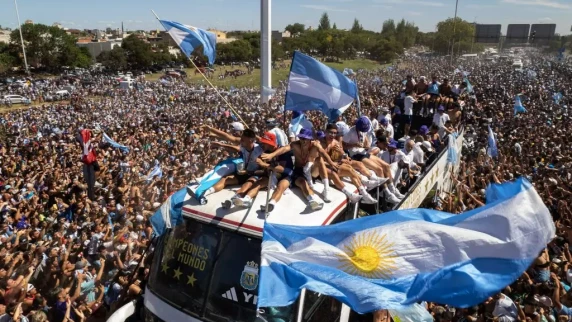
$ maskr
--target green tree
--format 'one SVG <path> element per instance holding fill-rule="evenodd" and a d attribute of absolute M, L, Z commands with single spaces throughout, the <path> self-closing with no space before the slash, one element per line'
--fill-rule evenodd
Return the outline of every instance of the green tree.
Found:
<path fill-rule="evenodd" d="M 393 19 L 390 19 L 383 22 L 381 33 L 382 37 L 386 38 L 390 38 L 395 36 L 396 32 L 396 28 L 395 23 Z"/>
<path fill-rule="evenodd" d="M 251 60 L 255 53 L 250 42 L 243 39 L 238 40 L 224 44 L 220 44 L 217 49 L 217 61 L 222 62 L 242 62 Z M 259 50 L 257 53 L 259 54 Z"/>
<path fill-rule="evenodd" d="M 293 23 L 295 24 L 290 24 L 286 26 L 285 30 L 289 32 L 291 32 L 290 33 L 292 37 L 296 37 L 304 33 L 305 29 L 306 29 L 304 24 L 298 23 Z"/>
<path fill-rule="evenodd" d="M 355 18 L 352 26 L 351 31 L 353 33 L 359 33 L 363 31 L 363 27 L 362 26 L 359 22 L 357 18 Z"/>
<path fill-rule="evenodd" d="M 79 49 L 76 45 L 76 38 L 67 34 L 65 30 L 56 27 L 39 24 L 24 24 L 22 27 L 22 34 L 26 48 L 26 54 L 29 64 L 36 67 L 43 66 L 50 70 L 55 71 L 60 70 L 63 66 L 76 67 L 84 67 L 88 65 L 91 57 L 87 51 Z M 10 36 L 10 43 L 15 48 L 20 46 L 20 39 L 19 30 L 15 29 Z M 18 55 L 14 56 L 20 64 L 22 57 Z"/>
<path fill-rule="evenodd" d="M 437 30 L 435 36 L 435 40 L 434 51 L 444 54 L 450 53 L 453 47 L 457 53 L 457 48 L 463 43 L 468 44 L 472 43 L 474 35 L 474 25 L 460 18 L 450 18 L 437 24 Z"/>
<path fill-rule="evenodd" d="M 4 43 L 0 43 L 0 74 L 8 71 L 14 66 L 16 61 L 14 57 L 10 51 L 10 47 L 9 45 Z"/>
<path fill-rule="evenodd" d="M 119 71 L 126 70 L 128 67 L 127 59 L 127 55 L 124 49 L 120 46 L 116 46 L 110 51 L 106 51 L 97 56 L 96 60 L 108 69 L 112 71 Z"/>
<path fill-rule="evenodd" d="M 125 53 L 130 68 L 139 69 L 139 70 L 148 68 L 152 66 L 153 62 L 154 55 L 150 45 L 141 39 L 139 39 L 137 34 L 131 34 L 123 40 L 121 47 L 122 47 Z"/>
<path fill-rule="evenodd" d="M 334 23 L 332 27 L 333 30 L 337 30 L 338 29 L 336 23 Z"/>
<path fill-rule="evenodd" d="M 330 20 L 328 15 L 327 12 L 324 12 L 321 17 L 319 23 L 318 30 L 327 30 L 331 29 Z"/>

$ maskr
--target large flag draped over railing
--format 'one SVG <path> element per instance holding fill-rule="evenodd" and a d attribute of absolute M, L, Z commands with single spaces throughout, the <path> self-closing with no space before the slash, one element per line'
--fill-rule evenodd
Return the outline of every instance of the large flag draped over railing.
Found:
<path fill-rule="evenodd" d="M 192 53 L 197 47 L 202 46 L 204 55 L 206 56 L 211 65 L 214 63 L 216 54 L 216 35 L 213 33 L 202 29 L 172 21 L 160 20 L 161 23 L 186 56 L 189 58 Z"/>
<path fill-rule="evenodd" d="M 295 302 L 303 288 L 325 295 L 331 296 L 351 307 L 355 312 L 364 313 L 384 309 L 402 309 L 422 300 L 464 308 L 480 303 L 515 281 L 534 261 L 540 251 L 554 238 L 555 226 L 549 211 L 531 184 L 521 177 L 514 182 L 489 186 L 486 192 L 487 205 L 461 214 L 455 214 L 427 209 L 407 209 L 352 220 L 329 226 L 310 227 L 279 225 L 266 222 L 262 242 L 258 307 L 283 307 Z"/>
<path fill-rule="evenodd" d="M 357 97 L 357 88 L 356 84 L 342 73 L 323 64 L 311 57 L 295 51 L 292 61 L 287 90 L 285 98 L 285 110 L 297 111 L 320 110 L 332 121 L 342 114 L 354 101 Z"/>

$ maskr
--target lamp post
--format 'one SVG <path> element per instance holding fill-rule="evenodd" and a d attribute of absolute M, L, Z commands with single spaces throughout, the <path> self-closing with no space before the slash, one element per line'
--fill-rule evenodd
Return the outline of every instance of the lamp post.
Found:
<path fill-rule="evenodd" d="M 451 51 L 451 56 L 450 63 L 452 66 L 453 62 L 453 58 L 455 39 L 456 30 L 456 26 L 457 20 L 456 22 L 458 8 L 458 4 L 459 0 L 456 0 L 455 13 L 454 18 L 453 33 Z"/>
<path fill-rule="evenodd" d="M 17 0 L 14 0 L 15 7 L 18 21 L 19 31 L 24 60 L 25 67 L 25 71 L 29 76 L 29 70 L 27 62 L 26 51 L 25 53 L 25 48 L 22 31 L 22 26 L 20 20 L 18 7 L 17 2 Z"/>
<path fill-rule="evenodd" d="M 260 35 L 261 39 L 260 43 L 261 85 L 261 101 L 266 104 L 270 98 L 270 94 L 264 88 L 271 89 L 271 43 L 272 45 L 271 36 L 271 0 L 261 0 L 261 31 Z"/>

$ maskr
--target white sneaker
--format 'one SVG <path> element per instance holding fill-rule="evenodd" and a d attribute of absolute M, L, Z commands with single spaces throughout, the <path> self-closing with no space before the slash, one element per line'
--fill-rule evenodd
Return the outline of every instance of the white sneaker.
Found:
<path fill-rule="evenodd" d="M 362 202 L 365 204 L 373 204 L 377 203 L 377 200 L 370 195 L 370 194 L 366 192 L 361 195 L 362 197 Z"/>
<path fill-rule="evenodd" d="M 402 199 L 404 198 L 404 195 L 400 193 L 398 189 L 393 186 L 390 186 L 390 190 L 397 198 Z"/>
<path fill-rule="evenodd" d="M 311 209 L 315 211 L 323 209 L 324 203 L 319 202 L 315 200 L 313 200 L 309 202 Z"/>
<path fill-rule="evenodd" d="M 250 208 L 252 204 L 252 199 L 250 198 L 244 197 L 246 198 L 241 198 L 242 206 L 245 207 Z"/>
<path fill-rule="evenodd" d="M 331 201 L 328 197 L 328 190 L 324 189 L 322 193 L 321 194 L 323 200 L 327 203 L 331 202 Z"/>
<path fill-rule="evenodd" d="M 366 181 L 362 180 L 362 182 L 365 186 L 367 190 L 371 190 L 378 186 L 379 186 L 379 184 L 377 180 L 373 179 L 369 179 Z"/>
<path fill-rule="evenodd" d="M 402 201 L 398 198 L 392 193 L 386 193 L 385 200 L 389 203 L 393 204 L 397 204 L 401 202 Z"/>
<path fill-rule="evenodd" d="M 349 199 L 351 204 L 352 203 L 356 203 L 362 199 L 362 195 L 354 193 L 351 193 L 351 194 L 347 196 Z"/>

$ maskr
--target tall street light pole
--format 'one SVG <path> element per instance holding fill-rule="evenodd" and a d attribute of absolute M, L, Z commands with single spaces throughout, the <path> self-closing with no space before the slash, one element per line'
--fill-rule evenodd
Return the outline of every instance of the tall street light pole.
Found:
<path fill-rule="evenodd" d="M 25 67 L 25 71 L 29 76 L 29 69 L 28 67 L 26 55 L 24 41 L 22 31 L 22 26 L 20 20 L 17 2 L 17 0 L 14 0 L 15 7 L 18 21 L 19 31 L 21 42 L 22 49 L 24 60 Z"/>
<path fill-rule="evenodd" d="M 451 51 L 451 57 L 450 62 L 452 66 L 453 63 L 453 58 L 455 39 L 457 18 L 458 4 L 459 0 L 456 0 L 455 13 L 454 18 L 453 33 Z"/>

